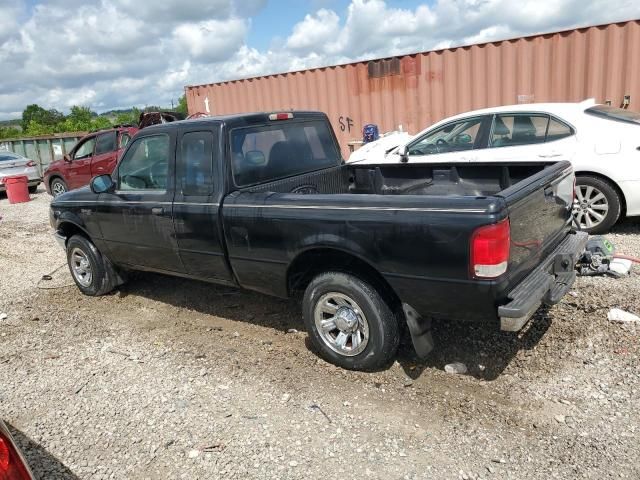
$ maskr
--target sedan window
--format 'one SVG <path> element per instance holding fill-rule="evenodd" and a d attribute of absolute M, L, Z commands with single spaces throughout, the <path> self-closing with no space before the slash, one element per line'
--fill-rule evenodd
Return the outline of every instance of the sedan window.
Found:
<path fill-rule="evenodd" d="M 513 146 L 533 144 L 546 142 L 545 141 L 549 117 L 546 115 L 521 114 L 515 115 L 513 114 L 495 115 L 492 132 L 491 141 L 491 147 L 496 147 Z"/>
<path fill-rule="evenodd" d="M 571 136 L 574 133 L 571 127 L 551 117 L 547 131 L 546 142 L 557 140 Z"/>
<path fill-rule="evenodd" d="M 640 124 L 640 113 L 615 107 L 604 105 L 598 105 L 587 109 L 586 108 L 585 113 L 607 119 L 609 120 L 618 121 L 635 124 Z"/>
<path fill-rule="evenodd" d="M 448 124 L 428 133 L 417 141 L 409 145 L 408 150 L 408 155 L 425 155 L 454 152 L 469 150 L 473 149 L 477 139 L 481 131 L 481 127 L 484 117 L 476 117 Z"/>
<path fill-rule="evenodd" d="M 16 160 L 21 158 L 20 156 L 9 153 L 0 153 L 0 161 L 11 161 Z"/>

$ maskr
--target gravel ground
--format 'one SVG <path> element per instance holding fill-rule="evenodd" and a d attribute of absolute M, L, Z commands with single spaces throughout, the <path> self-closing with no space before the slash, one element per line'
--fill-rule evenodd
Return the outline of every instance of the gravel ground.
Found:
<path fill-rule="evenodd" d="M 442 322 L 435 326 L 436 349 L 426 362 L 417 361 L 408 347 L 402 348 L 397 362 L 384 372 L 366 373 L 343 371 L 319 359 L 310 349 L 305 333 L 286 333 L 291 329 L 302 329 L 300 308 L 296 303 L 191 281 L 140 273 L 116 293 L 98 299 L 81 296 L 64 267 L 49 282 L 39 282 L 41 276 L 64 264 L 64 255 L 51 236 L 47 217 L 48 197 L 41 191 L 30 203 L 10 206 L 4 196 L 0 201 L 0 310 L 9 316 L 0 322 L 0 413 L 14 433 L 39 479 L 161 478 L 342 478 L 419 479 L 640 478 L 640 360 L 640 325 L 611 324 L 605 316 L 612 306 L 640 314 L 640 268 L 626 279 L 579 278 L 573 291 L 555 308 L 538 312 L 535 323 L 519 335 L 487 331 L 483 328 Z M 622 222 L 610 237 L 622 252 L 640 257 L 640 221 Z M 469 368 L 469 375 L 445 374 L 444 364 L 460 360 Z"/>

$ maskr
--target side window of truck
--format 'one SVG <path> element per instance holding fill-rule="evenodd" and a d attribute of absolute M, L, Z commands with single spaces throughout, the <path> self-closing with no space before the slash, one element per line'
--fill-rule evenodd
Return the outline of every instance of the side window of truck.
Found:
<path fill-rule="evenodd" d="M 96 144 L 95 151 L 95 155 L 105 154 L 116 150 L 117 137 L 117 133 L 115 131 L 99 134 Z"/>
<path fill-rule="evenodd" d="M 339 165 L 340 155 L 326 122 L 318 120 L 298 122 L 284 120 L 273 124 L 232 129 L 230 139 L 234 180 L 238 187 L 277 179 Z"/>
<path fill-rule="evenodd" d="M 118 190 L 148 190 L 153 191 L 166 190 L 167 184 L 168 163 L 170 158 L 169 137 L 165 133 L 151 136 L 139 138 L 132 144 L 121 161 L 118 170 Z"/>
<path fill-rule="evenodd" d="M 211 131 L 201 131 L 199 132 L 188 132 L 183 135 L 180 142 L 180 160 L 178 163 L 178 178 L 181 191 L 184 196 L 207 196 L 214 192 L 213 183 L 213 154 L 214 136 Z"/>

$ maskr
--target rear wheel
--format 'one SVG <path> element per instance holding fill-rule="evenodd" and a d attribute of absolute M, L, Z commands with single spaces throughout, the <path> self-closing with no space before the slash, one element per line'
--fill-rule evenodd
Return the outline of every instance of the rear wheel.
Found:
<path fill-rule="evenodd" d="M 373 286 L 357 277 L 342 272 L 327 272 L 319 275 L 312 280 L 305 292 L 303 302 L 304 321 L 311 340 L 323 357 L 333 364 L 347 369 L 372 370 L 385 366 L 394 358 L 399 344 L 399 329 L 398 320 L 387 303 Z"/>
<path fill-rule="evenodd" d="M 591 234 L 597 234 L 606 233 L 617 221 L 621 213 L 621 200 L 618 193 L 613 185 L 609 182 L 600 178 L 592 176 L 578 176 L 576 179 L 576 195 L 573 207 L 574 222 L 577 228 Z"/>
<path fill-rule="evenodd" d="M 66 183 L 61 178 L 57 177 L 51 181 L 50 186 L 50 190 L 53 197 L 56 197 L 63 194 L 63 193 L 67 192 L 68 189 Z"/>
<path fill-rule="evenodd" d="M 83 294 L 91 296 L 98 296 L 106 294 L 116 286 L 117 282 L 117 276 L 111 264 L 102 256 L 93 243 L 86 238 L 80 235 L 74 235 L 67 241 L 67 259 L 69 268 L 74 281 Z"/>

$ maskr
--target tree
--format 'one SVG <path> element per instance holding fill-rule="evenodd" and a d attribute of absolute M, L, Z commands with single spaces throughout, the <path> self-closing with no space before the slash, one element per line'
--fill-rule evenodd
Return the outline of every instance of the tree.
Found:
<path fill-rule="evenodd" d="M 69 114 L 61 125 L 62 131 L 89 131 L 94 129 L 92 120 L 95 114 L 88 107 L 76 106 L 72 106 Z"/>
<path fill-rule="evenodd" d="M 28 122 L 27 129 L 23 130 L 27 136 L 35 136 L 46 135 L 54 133 L 55 126 L 43 124 L 33 119 Z"/>
<path fill-rule="evenodd" d="M 188 115 L 188 110 L 186 96 L 184 93 L 179 99 L 178 104 L 176 108 L 176 112 L 181 113 L 186 116 Z"/>
<path fill-rule="evenodd" d="M 31 104 L 26 107 L 22 115 L 22 127 L 23 131 L 27 131 L 31 121 L 35 121 L 36 123 L 45 127 L 54 127 L 59 123 L 64 120 L 64 115 L 57 110 L 53 109 L 47 110 L 36 104 Z"/>
<path fill-rule="evenodd" d="M 0 139 L 14 138 L 18 138 L 21 134 L 21 130 L 20 129 L 15 127 L 10 126 L 8 127 L 0 127 Z"/>
<path fill-rule="evenodd" d="M 132 107 L 132 109 L 126 112 L 122 112 L 117 115 L 115 119 L 114 124 L 119 125 L 128 124 L 137 125 L 139 120 L 140 111 L 137 107 Z"/>

